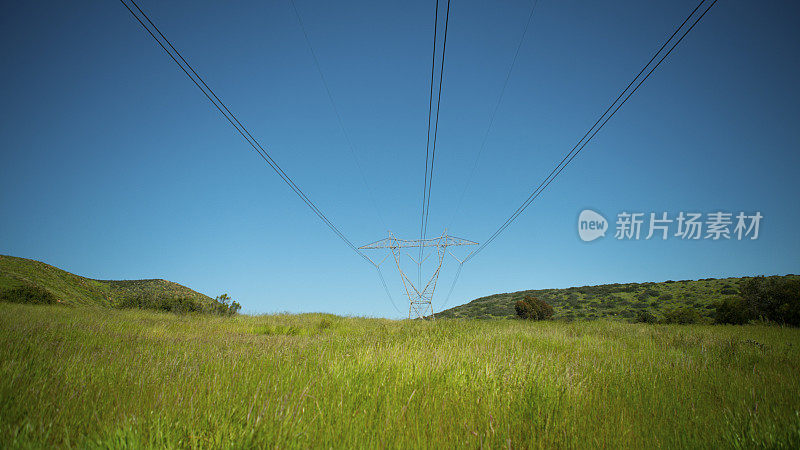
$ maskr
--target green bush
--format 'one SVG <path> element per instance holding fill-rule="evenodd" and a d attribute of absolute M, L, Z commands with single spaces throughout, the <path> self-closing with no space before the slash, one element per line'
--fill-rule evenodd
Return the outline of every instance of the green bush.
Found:
<path fill-rule="evenodd" d="M 526 319 L 531 316 L 533 307 L 528 303 L 524 300 L 518 300 L 515 304 L 515 310 L 516 314 L 519 318 Z"/>
<path fill-rule="evenodd" d="M 729 298 L 717 303 L 715 306 L 715 323 L 724 324 L 744 324 L 749 322 L 752 316 L 745 301 L 741 298 Z"/>
<path fill-rule="evenodd" d="M 152 295 L 136 295 L 123 298 L 117 302 L 116 306 L 120 308 L 129 309 L 129 308 L 154 310 L 168 312 L 179 313 L 204 312 L 204 305 L 200 302 L 191 298 L 179 297 L 171 297 Z"/>
<path fill-rule="evenodd" d="M 649 297 L 658 297 L 660 292 L 652 288 L 648 288 L 636 295 L 636 298 L 640 300 L 645 300 Z"/>
<path fill-rule="evenodd" d="M 241 305 L 237 302 L 232 300 L 227 294 L 222 294 L 214 299 L 214 308 L 216 313 L 222 315 L 236 315 L 241 308 Z"/>
<path fill-rule="evenodd" d="M 515 305 L 515 310 L 518 317 L 529 320 L 543 320 L 550 319 L 554 313 L 552 306 L 542 300 L 531 296 L 526 296 L 521 300 L 517 301 Z"/>
<path fill-rule="evenodd" d="M 800 326 L 800 279 L 786 279 L 778 277 L 772 277 L 766 278 L 762 276 L 747 279 L 741 286 L 740 293 L 750 318 L 758 318 L 794 326 Z"/>
<path fill-rule="evenodd" d="M 0 301 L 5 302 L 35 304 L 55 304 L 59 301 L 56 296 L 46 289 L 32 285 L 24 285 L 15 288 L 4 290 L 0 292 Z"/>
<path fill-rule="evenodd" d="M 702 322 L 702 317 L 698 311 L 692 307 L 682 307 L 680 308 L 673 309 L 664 313 L 664 317 L 661 322 L 668 324 L 692 324 Z"/>
<path fill-rule="evenodd" d="M 119 300 L 115 306 L 119 308 L 128 309 L 130 308 L 152 310 L 182 314 L 191 313 L 200 313 L 224 315 L 234 315 L 241 309 L 241 305 L 237 302 L 232 300 L 226 293 L 214 299 L 211 304 L 207 304 L 195 299 L 184 297 L 174 297 L 154 295 L 138 295 L 126 297 Z"/>
<path fill-rule="evenodd" d="M 655 315 L 650 312 L 646 310 L 642 310 L 637 313 L 636 317 L 635 322 L 640 323 L 657 323 L 657 319 Z"/>

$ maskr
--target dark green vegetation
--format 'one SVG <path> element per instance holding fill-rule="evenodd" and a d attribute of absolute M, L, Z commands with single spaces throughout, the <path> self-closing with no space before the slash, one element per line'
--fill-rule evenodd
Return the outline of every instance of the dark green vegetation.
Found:
<path fill-rule="evenodd" d="M 760 319 L 796 326 L 800 326 L 800 279 L 790 279 L 755 277 L 742 282 L 740 292 L 740 297 L 729 299 L 719 304 L 717 308 L 716 320 L 721 323 L 742 324 L 751 320 Z"/>
<path fill-rule="evenodd" d="M 231 300 L 227 293 L 217 297 L 210 302 L 203 302 L 191 298 L 181 297 L 168 297 L 156 295 L 143 295 L 124 297 L 115 303 L 113 306 L 124 309 L 143 309 L 183 314 L 188 313 L 200 313 L 209 314 L 232 315 L 237 314 L 241 307 L 239 303 Z"/>
<path fill-rule="evenodd" d="M 137 310 L 0 303 L 0 448 L 378 448 L 799 448 L 800 432 L 800 328 L 753 325 L 649 325 L 610 321 L 492 321 L 470 320 L 403 321 L 337 317 L 323 314 L 260 316 L 176 315 Z"/>
<path fill-rule="evenodd" d="M 487 296 L 447 310 L 437 314 L 437 318 L 475 318 L 486 319 L 515 317 L 515 303 L 527 296 L 536 297 L 552 305 L 555 311 L 553 318 L 564 320 L 589 319 L 620 319 L 634 321 L 641 317 L 651 317 L 653 322 L 680 322 L 694 316 L 701 322 L 713 323 L 717 315 L 717 305 L 735 300 L 744 293 L 740 291 L 746 282 L 754 278 L 743 278 L 709 279 L 638 283 L 614 284 L 556 289 L 531 290 Z M 800 281 L 798 275 L 764 277 L 762 283 L 767 285 Z M 768 314 L 765 319 L 772 319 Z"/>
<path fill-rule="evenodd" d="M 531 320 L 546 320 L 551 318 L 554 313 L 553 307 L 541 300 L 535 297 L 530 296 L 526 296 L 521 300 L 517 301 L 515 304 L 515 311 L 517 316 L 522 319 Z"/>
<path fill-rule="evenodd" d="M 213 299 L 179 284 L 161 279 L 139 280 L 96 280 L 79 276 L 38 261 L 16 257 L 0 255 L 0 301 L 20 303 L 57 303 L 67 305 L 134 307 L 179 312 L 201 311 L 225 313 L 238 311 L 238 303 L 232 301 L 226 296 Z"/>
<path fill-rule="evenodd" d="M 54 304 L 58 302 L 58 299 L 48 290 L 32 285 L 22 285 L 0 291 L 0 301 L 3 302 L 19 303 L 36 304 Z"/>

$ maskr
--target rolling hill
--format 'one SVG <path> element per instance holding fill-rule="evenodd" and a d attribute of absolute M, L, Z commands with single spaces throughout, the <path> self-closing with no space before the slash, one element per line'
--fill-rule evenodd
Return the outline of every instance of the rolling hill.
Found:
<path fill-rule="evenodd" d="M 36 286 L 47 290 L 63 303 L 77 305 L 100 305 L 107 306 L 124 297 L 143 295 L 151 295 L 163 297 L 188 298 L 210 304 L 213 299 L 180 284 L 161 279 L 129 280 L 96 280 L 76 275 L 39 261 L 11 256 L 0 255 L 0 291 L 28 285 Z"/>
<path fill-rule="evenodd" d="M 636 317 L 638 311 L 647 310 L 657 317 L 661 317 L 665 311 L 680 307 L 694 307 L 701 315 L 711 318 L 714 311 L 714 303 L 739 294 L 739 284 L 748 277 L 739 278 L 708 279 L 637 283 L 613 284 L 552 289 L 529 290 L 493 295 L 476 299 L 468 303 L 445 310 L 437 314 L 437 318 L 477 318 L 486 319 L 515 317 L 514 303 L 527 295 L 540 298 L 554 307 L 554 319 L 628 319 Z M 800 275 L 787 275 L 784 277 L 798 279 Z"/>

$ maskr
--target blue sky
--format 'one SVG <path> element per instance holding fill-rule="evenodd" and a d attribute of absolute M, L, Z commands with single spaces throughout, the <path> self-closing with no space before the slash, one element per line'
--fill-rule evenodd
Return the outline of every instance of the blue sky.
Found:
<path fill-rule="evenodd" d="M 276 177 L 118 2 L 104 2 L 18 2 L 6 4 L 0 17 L 1 56 L 0 159 L 0 253 L 41 260 L 78 274 L 101 279 L 166 278 L 213 296 L 225 292 L 240 300 L 246 312 L 325 311 L 341 314 L 397 317 L 373 270 L 348 248 Z M 448 307 L 491 293 L 606 283 L 800 272 L 798 148 L 800 141 L 800 40 L 795 3 L 722 0 L 539 199 L 500 237 L 466 265 Z M 296 1 L 367 181 L 366 189 L 330 104 L 289 2 L 140 1 L 141 6 L 300 186 L 350 239 L 359 245 L 385 237 L 388 228 L 403 238 L 418 235 L 427 123 L 433 2 Z M 497 228 L 584 133 L 696 3 L 692 1 L 540 1 L 462 207 L 454 212 L 526 22 L 530 2 L 452 1 L 430 218 L 430 234 L 439 234 L 446 225 L 457 236 L 482 242 Z M 577 216 L 585 207 L 601 212 L 613 223 L 618 212 L 762 212 L 760 239 L 737 241 L 618 241 L 609 236 L 587 244 L 577 237 Z M 389 265 L 383 270 L 399 308 L 406 310 L 397 273 Z M 456 266 L 448 261 L 434 305 L 438 311 Z M 382 221 L 369 197 L 372 190 Z"/>

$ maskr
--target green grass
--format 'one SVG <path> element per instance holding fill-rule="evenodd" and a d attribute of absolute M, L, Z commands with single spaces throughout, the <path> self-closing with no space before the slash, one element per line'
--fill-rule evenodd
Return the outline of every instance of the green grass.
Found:
<path fill-rule="evenodd" d="M 211 298 L 179 284 L 161 279 L 139 280 L 98 280 L 82 277 L 38 261 L 10 256 L 0 255 L 0 291 L 11 289 L 27 285 L 33 285 L 47 290 L 63 303 L 77 305 L 110 305 L 122 298 L 143 295 L 149 295 L 162 297 L 189 298 L 207 304 L 212 302 Z"/>
<path fill-rule="evenodd" d="M 528 290 L 510 293 L 497 294 L 476 299 L 466 304 L 454 307 L 436 314 L 442 318 L 478 318 L 482 319 L 511 318 L 515 316 L 514 303 L 527 295 L 537 297 L 552 305 L 555 311 L 554 319 L 576 320 L 587 319 L 602 319 L 625 320 L 635 318 L 639 311 L 645 310 L 660 318 L 669 310 L 682 307 L 693 307 L 705 318 L 710 321 L 714 314 L 714 306 L 716 302 L 738 295 L 740 283 L 748 278 L 730 278 L 720 279 L 706 278 L 708 279 L 655 282 L 614 284 L 553 289 Z M 800 275 L 787 275 L 781 278 L 800 279 Z"/>
<path fill-rule="evenodd" d="M 270 447 L 395 448 L 506 447 L 551 448 L 555 447 L 702 448 L 759 447 L 796 448 L 800 445 L 800 329 L 771 326 L 681 326 L 629 324 L 617 321 L 546 322 L 458 320 L 406 321 L 338 317 L 324 314 L 216 317 L 93 308 L 0 304 L 0 447 Z"/>

